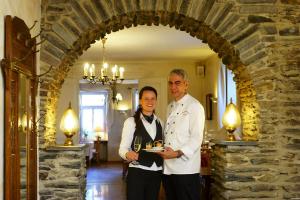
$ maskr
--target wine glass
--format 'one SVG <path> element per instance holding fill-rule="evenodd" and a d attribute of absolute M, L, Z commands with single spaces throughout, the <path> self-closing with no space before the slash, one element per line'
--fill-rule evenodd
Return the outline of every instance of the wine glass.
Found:
<path fill-rule="evenodd" d="M 134 150 L 135 152 L 139 152 L 141 148 L 142 142 L 142 137 L 140 136 L 136 136 L 134 140 Z M 137 161 L 132 161 L 132 164 L 137 165 L 140 163 Z"/>

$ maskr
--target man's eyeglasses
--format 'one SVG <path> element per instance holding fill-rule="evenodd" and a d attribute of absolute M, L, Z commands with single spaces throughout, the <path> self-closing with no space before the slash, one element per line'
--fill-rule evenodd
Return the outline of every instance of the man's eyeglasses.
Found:
<path fill-rule="evenodd" d="M 179 86 L 184 83 L 182 82 L 184 81 L 174 81 L 176 82 L 169 81 L 168 84 L 170 86 L 174 86 L 172 85 Z"/>

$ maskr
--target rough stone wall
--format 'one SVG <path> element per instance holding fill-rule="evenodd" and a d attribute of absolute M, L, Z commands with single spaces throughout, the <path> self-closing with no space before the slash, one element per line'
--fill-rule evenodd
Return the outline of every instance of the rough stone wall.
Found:
<path fill-rule="evenodd" d="M 86 178 L 86 162 L 85 158 L 86 154 L 86 148 L 83 146 L 79 147 L 52 147 L 48 149 L 44 149 L 40 150 L 39 176 L 40 182 L 39 181 L 40 189 L 39 187 L 40 200 L 54 200 L 58 199 L 75 200 L 85 200 Z"/>
<path fill-rule="evenodd" d="M 42 82 L 40 85 L 40 108 L 39 112 L 41 117 L 39 123 L 39 134 L 40 138 L 39 141 L 42 148 L 45 144 L 49 144 L 45 146 L 55 145 L 55 139 L 56 137 L 54 133 L 56 132 L 55 127 L 56 129 L 56 112 L 55 110 L 60 93 L 60 89 L 68 72 L 69 68 L 59 66 L 57 70 L 52 71 L 42 78 Z M 41 68 L 42 73 L 48 70 L 50 66 L 42 65 Z"/>
<path fill-rule="evenodd" d="M 41 90 L 41 110 L 46 116 L 44 123 L 40 123 L 40 134 L 47 146 L 55 143 L 55 108 L 60 89 L 64 79 L 79 55 L 100 37 L 113 31 L 121 30 L 125 27 L 136 26 L 140 24 L 155 25 L 160 24 L 174 26 L 179 30 L 185 31 L 209 44 L 211 48 L 219 54 L 225 64 L 231 68 L 235 73 L 242 103 L 242 113 L 244 132 L 251 138 L 258 132 L 260 154 L 278 162 L 269 164 L 274 168 L 271 174 L 274 178 L 266 179 L 266 183 L 274 183 L 276 190 L 276 197 L 266 197 L 266 199 L 276 199 L 300 197 L 299 188 L 299 177 L 300 121 L 299 117 L 300 109 L 300 89 L 299 85 L 300 59 L 300 35 L 299 37 L 300 9 L 299 0 L 191 0 L 187 1 L 179 0 L 142 0 L 138 1 L 128 0 L 109 0 L 105 1 L 89 0 L 42 0 L 42 11 L 43 37 L 46 41 L 42 44 L 41 61 L 54 66 L 51 76 L 47 77 Z M 270 176 L 267 172 L 261 176 Z"/>
<path fill-rule="evenodd" d="M 279 32 L 278 43 L 273 46 L 273 59 L 269 66 L 274 68 L 274 73 L 276 73 L 276 85 L 274 85 L 275 94 L 270 94 L 269 98 L 278 103 L 276 104 L 272 103 L 269 107 L 270 107 L 268 111 L 277 116 L 277 120 L 269 120 L 269 129 L 263 126 L 264 130 L 263 135 L 269 141 L 276 145 L 273 149 L 277 149 L 276 150 L 280 164 L 276 171 L 278 175 L 277 178 L 279 185 L 282 189 L 282 197 L 286 199 L 296 198 L 300 198 L 300 128 L 300 70 L 300 53 L 299 30 L 299 23 L 294 25 L 279 27 Z M 298 8 L 298 16 L 300 12 Z"/>
<path fill-rule="evenodd" d="M 278 199 L 282 199 L 279 195 L 280 189 L 276 182 L 276 173 L 274 173 L 273 166 L 280 162 L 267 157 L 266 158 L 267 152 L 262 152 L 262 149 L 257 146 L 242 146 L 220 145 L 216 144 L 213 149 L 213 157 L 212 168 L 214 169 L 212 175 L 214 180 L 212 186 L 212 191 L 213 199 Z"/>
<path fill-rule="evenodd" d="M 259 132 L 259 115 L 260 109 L 258 104 L 256 100 L 256 92 L 251 79 L 250 81 L 249 79 L 249 75 L 245 75 L 245 70 L 243 71 L 235 69 L 233 71 L 235 75 L 234 79 L 236 83 L 237 87 L 237 91 L 239 98 L 241 106 L 240 112 L 242 120 L 242 126 L 243 140 L 248 140 L 253 141 L 258 140 Z M 242 69 L 245 67 L 241 67 L 238 69 Z"/>

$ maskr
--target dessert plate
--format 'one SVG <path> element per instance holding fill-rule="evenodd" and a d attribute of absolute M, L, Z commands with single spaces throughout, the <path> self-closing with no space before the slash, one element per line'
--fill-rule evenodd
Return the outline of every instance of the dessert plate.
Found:
<path fill-rule="evenodd" d="M 142 149 L 148 152 L 160 152 L 164 150 L 164 148 L 162 147 L 153 147 L 155 148 L 147 149 Z"/>

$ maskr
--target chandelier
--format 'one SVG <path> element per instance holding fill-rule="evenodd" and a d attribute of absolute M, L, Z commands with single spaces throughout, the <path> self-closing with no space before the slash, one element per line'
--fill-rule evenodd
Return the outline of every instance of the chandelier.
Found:
<path fill-rule="evenodd" d="M 101 73 L 98 75 L 96 75 L 96 69 L 95 64 L 91 64 L 87 63 L 84 64 L 84 72 L 83 79 L 88 81 L 89 83 L 93 84 L 100 83 L 103 85 L 107 84 L 111 85 L 117 83 L 117 81 L 121 81 L 121 83 L 124 79 L 124 69 L 123 67 L 119 67 L 116 65 L 113 66 L 111 70 L 111 76 L 109 76 L 109 66 L 107 62 L 105 62 L 105 43 L 107 39 L 108 38 L 104 37 L 102 39 L 102 52 L 103 50 L 102 59 L 102 66 L 99 71 Z"/>

